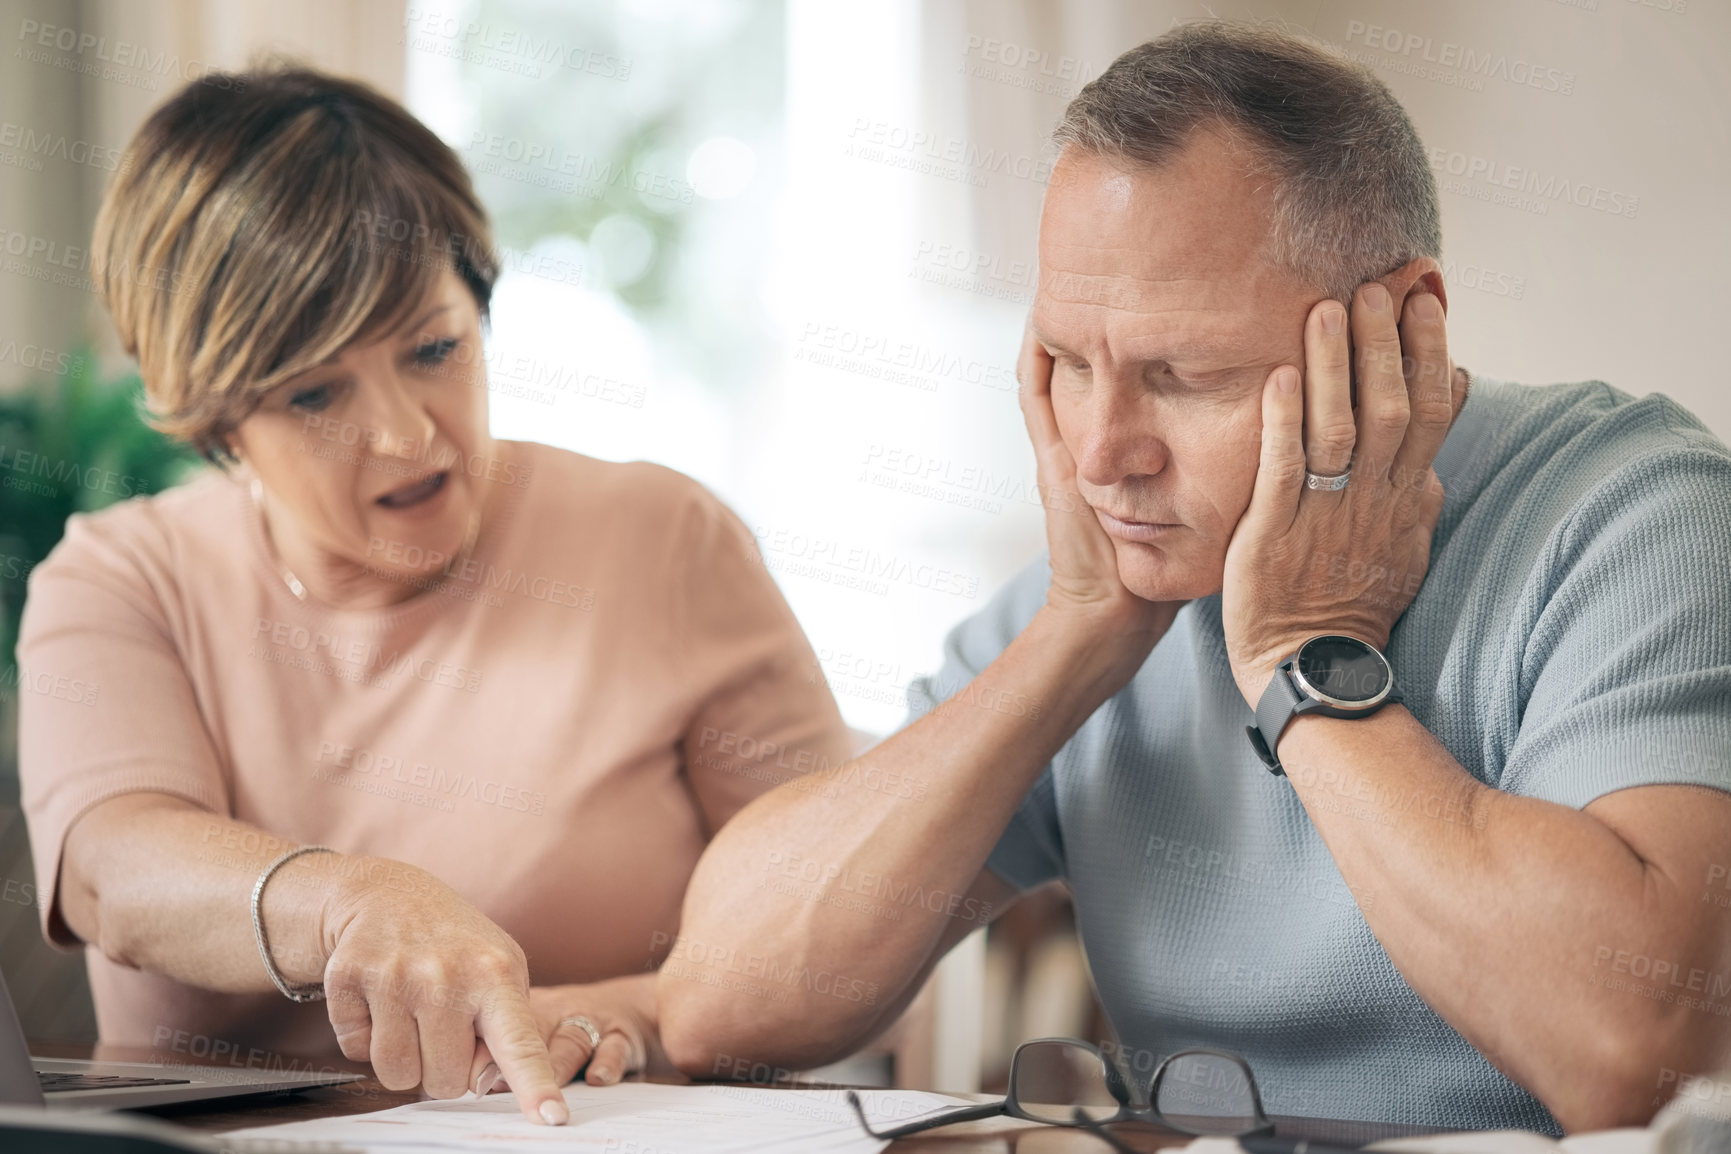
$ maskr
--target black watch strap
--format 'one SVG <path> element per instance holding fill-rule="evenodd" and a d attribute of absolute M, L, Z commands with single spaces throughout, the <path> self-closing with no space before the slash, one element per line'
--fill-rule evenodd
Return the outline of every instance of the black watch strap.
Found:
<path fill-rule="evenodd" d="M 1259 757 L 1274 775 L 1283 776 L 1284 772 L 1276 752 L 1280 735 L 1294 714 L 1295 707 L 1304 699 L 1288 674 L 1289 659 L 1279 665 L 1259 701 L 1255 714 L 1256 725 L 1246 727 L 1252 745 Z"/>
<path fill-rule="evenodd" d="M 1276 751 L 1280 737 L 1293 717 L 1301 713 L 1318 713 L 1332 717 L 1358 718 L 1370 716 L 1387 705 L 1404 703 L 1404 695 L 1397 681 L 1389 685 L 1386 696 L 1375 704 L 1351 710 L 1331 707 L 1304 694 L 1293 680 L 1292 669 L 1299 656 L 1296 652 L 1278 665 L 1255 710 L 1255 725 L 1245 727 L 1251 743 L 1260 760 L 1275 776 L 1286 776 Z"/>

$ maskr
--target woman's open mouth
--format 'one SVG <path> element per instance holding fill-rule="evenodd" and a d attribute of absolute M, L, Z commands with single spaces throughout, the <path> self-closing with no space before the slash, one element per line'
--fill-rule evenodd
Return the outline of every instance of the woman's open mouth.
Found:
<path fill-rule="evenodd" d="M 419 481 L 392 491 L 378 498 L 376 503 L 387 508 L 397 510 L 408 509 L 426 502 L 440 493 L 443 489 L 449 477 L 448 471 L 440 471 L 432 474 Z"/>

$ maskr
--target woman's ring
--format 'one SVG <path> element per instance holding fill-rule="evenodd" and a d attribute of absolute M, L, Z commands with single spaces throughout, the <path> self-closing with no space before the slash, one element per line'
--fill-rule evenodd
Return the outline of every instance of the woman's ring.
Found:
<path fill-rule="evenodd" d="M 592 1021 L 586 1016 L 578 1015 L 562 1019 L 559 1024 L 560 1027 L 575 1026 L 583 1030 L 588 1036 L 592 1051 L 597 1048 L 600 1038 L 600 1032 Z"/>
<path fill-rule="evenodd" d="M 1305 484 L 1308 489 L 1324 491 L 1337 491 L 1346 487 L 1350 479 L 1352 469 L 1350 461 L 1345 471 L 1339 475 L 1331 476 L 1323 476 L 1306 470 L 1305 477 Z"/>

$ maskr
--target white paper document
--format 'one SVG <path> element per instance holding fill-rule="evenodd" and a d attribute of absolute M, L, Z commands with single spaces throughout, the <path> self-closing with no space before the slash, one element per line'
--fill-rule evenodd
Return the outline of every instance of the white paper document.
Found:
<path fill-rule="evenodd" d="M 1627 1128 L 1574 1135 L 1559 1139 L 1522 1131 L 1500 1131 L 1452 1134 L 1418 1138 L 1389 1140 L 1374 1144 L 1367 1149 L 1388 1154 L 1650 1154 L 1656 1147 L 1657 1133 L 1647 1129 Z"/>
<path fill-rule="evenodd" d="M 383 1111 L 236 1131 L 226 1137 L 343 1145 L 389 1154 L 459 1150 L 556 1152 L 565 1151 L 623 1154 L 769 1154 L 780 1151 L 820 1152 L 824 1154 L 876 1154 L 887 1144 L 863 1132 L 841 1090 L 758 1088 L 746 1086 L 676 1086 L 630 1082 L 602 1088 L 575 1082 L 564 1089 L 572 1118 L 566 1127 L 539 1126 L 524 1120 L 511 1094 L 420 1102 Z M 973 1104 L 968 1099 L 916 1091 L 867 1090 L 858 1092 L 873 1125 L 881 1129 L 942 1110 Z"/>
<path fill-rule="evenodd" d="M 1368 1154 L 1653 1154 L 1657 1147 L 1657 1134 L 1648 1129 L 1619 1129 L 1570 1136 L 1559 1140 L 1535 1133 L 1514 1130 L 1450 1133 L 1411 1138 L 1381 1140 L 1363 1148 Z M 1242 1154 L 1243 1148 L 1234 1138 L 1200 1138 L 1184 1147 L 1185 1154 Z"/>

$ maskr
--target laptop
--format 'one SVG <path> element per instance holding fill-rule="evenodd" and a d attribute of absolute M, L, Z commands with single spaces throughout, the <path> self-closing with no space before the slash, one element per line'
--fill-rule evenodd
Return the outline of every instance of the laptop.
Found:
<path fill-rule="evenodd" d="M 110 1110 L 165 1106 L 257 1094 L 278 1094 L 359 1081 L 363 1076 L 329 1069 L 271 1069 L 109 1061 L 32 1058 L 3 977 L 0 973 L 0 1106 L 46 1106 L 60 1108 Z"/>

